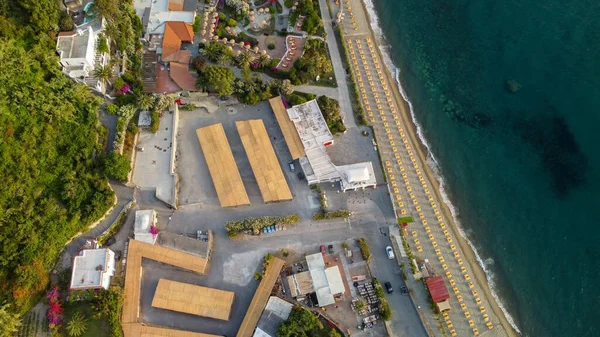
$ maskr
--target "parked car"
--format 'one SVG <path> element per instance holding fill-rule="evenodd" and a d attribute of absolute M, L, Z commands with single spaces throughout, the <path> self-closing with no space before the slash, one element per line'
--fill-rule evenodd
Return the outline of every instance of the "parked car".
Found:
<path fill-rule="evenodd" d="M 114 259 L 117 261 L 120 261 L 122 257 L 122 252 L 120 251 L 115 251 Z"/>
<path fill-rule="evenodd" d="M 404 295 L 408 295 L 408 288 L 406 286 L 402 286 L 401 289 L 401 294 Z"/>
<path fill-rule="evenodd" d="M 324 257 L 326 254 L 326 249 L 325 245 L 321 245 L 320 247 L 320 251 Z"/>
<path fill-rule="evenodd" d="M 328 252 L 329 254 L 333 254 L 333 252 L 334 254 L 333 245 L 328 245 Z"/>
<path fill-rule="evenodd" d="M 386 282 L 384 284 L 387 292 L 389 293 L 387 294 L 392 294 L 394 291 L 390 282 Z"/>
<path fill-rule="evenodd" d="M 287 164 L 289 164 L 289 167 L 292 172 L 295 172 L 295 168 L 294 161 L 291 161 Z"/>
<path fill-rule="evenodd" d="M 394 257 L 394 253 L 393 250 L 391 246 L 387 246 L 386 249 L 386 253 L 389 259 L 392 260 L 393 260 L 395 256 Z"/>
<path fill-rule="evenodd" d="M 113 237 L 112 237 L 108 239 L 104 244 L 105 247 L 108 247 L 116 243 L 116 239 Z"/>
<path fill-rule="evenodd" d="M 305 174 L 303 172 L 299 172 L 298 171 L 297 176 L 299 179 L 300 180 L 304 180 L 305 178 Z"/>

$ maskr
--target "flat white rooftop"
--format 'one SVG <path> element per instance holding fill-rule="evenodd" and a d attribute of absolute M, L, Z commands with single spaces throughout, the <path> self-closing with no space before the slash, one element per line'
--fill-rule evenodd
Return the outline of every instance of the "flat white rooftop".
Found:
<path fill-rule="evenodd" d="M 333 304 L 335 303 L 335 295 L 341 293 L 345 292 L 345 286 L 339 269 L 337 265 L 329 268 L 325 268 L 325 263 L 321 253 L 314 253 L 316 254 L 307 255 L 306 259 L 308 267 L 313 283 L 313 288 L 316 294 L 318 303 L 321 307 Z"/>
<path fill-rule="evenodd" d="M 107 270 L 108 265 L 111 260 L 110 250 L 106 248 L 102 248 L 100 249 L 89 249 L 81 251 L 80 255 L 79 255 L 74 258 L 70 288 L 72 289 L 83 288 L 93 288 L 102 286 L 103 275 Z"/>
<path fill-rule="evenodd" d="M 155 220 L 155 214 L 156 214 L 154 210 L 139 210 L 135 212 L 134 233 L 134 239 L 140 241 L 145 242 L 153 245 L 156 241 L 156 235 L 151 234 L 150 230 Z"/>
<path fill-rule="evenodd" d="M 321 112 L 316 100 L 312 100 L 303 104 L 297 105 L 287 109 L 288 116 L 294 125 L 303 145 L 306 156 L 300 159 L 300 164 L 305 174 L 309 184 L 332 181 L 340 181 L 342 191 L 376 186 L 376 180 L 372 163 L 368 162 L 359 163 L 341 166 L 336 166 L 331 160 L 325 147 L 334 144 L 334 139 Z"/>

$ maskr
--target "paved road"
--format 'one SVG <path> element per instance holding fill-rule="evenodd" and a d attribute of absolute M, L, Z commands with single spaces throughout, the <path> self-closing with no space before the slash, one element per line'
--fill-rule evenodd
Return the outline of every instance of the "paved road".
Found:
<path fill-rule="evenodd" d="M 109 131 L 107 151 L 109 154 L 112 150 L 116 134 L 116 128 L 118 116 L 116 115 L 111 115 L 106 112 L 106 105 L 102 105 L 99 110 L 98 115 L 100 123 L 106 127 Z M 106 103 L 110 103 L 112 102 L 107 100 Z"/>
<path fill-rule="evenodd" d="M 110 181 L 111 186 L 115 192 L 115 196 L 118 201 L 111 213 L 102 221 L 91 230 L 81 235 L 69 243 L 67 244 L 60 257 L 60 265 L 63 267 L 71 267 L 71 257 L 85 244 L 86 240 L 92 239 L 98 236 L 108 229 L 117 219 L 119 214 L 126 204 L 133 200 L 133 188 L 128 187 L 117 181 Z"/>
<path fill-rule="evenodd" d="M 337 83 L 338 83 L 339 97 L 340 105 L 346 128 L 353 128 L 357 126 L 352 112 L 352 106 L 349 94 L 346 78 L 346 74 L 343 66 L 341 54 L 337 46 L 335 35 L 331 26 L 332 20 L 329 13 L 326 0 L 319 0 L 319 4 L 326 34 L 327 34 L 327 44 L 332 62 Z"/>
<path fill-rule="evenodd" d="M 299 85 L 301 86 L 296 86 L 295 89 L 297 91 L 315 94 L 316 95 L 323 95 L 339 100 L 339 92 L 338 88 L 326 87 L 322 86 L 306 85 Z"/>

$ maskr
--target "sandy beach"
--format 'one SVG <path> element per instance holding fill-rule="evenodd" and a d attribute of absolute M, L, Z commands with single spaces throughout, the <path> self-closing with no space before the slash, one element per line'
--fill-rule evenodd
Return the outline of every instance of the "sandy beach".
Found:
<path fill-rule="evenodd" d="M 492 294 L 487 281 L 485 273 L 479 264 L 473 251 L 468 243 L 461 235 L 457 227 L 450 210 L 445 203 L 440 202 L 442 212 L 459 244 L 460 252 L 468 262 L 474 274 L 474 278 L 484 293 L 484 295 L 490 305 L 493 312 L 500 322 L 503 329 L 496 329 L 484 332 L 487 336 L 492 335 L 516 337 L 519 335 L 510 324 Z M 384 72 L 393 96 L 394 100 L 400 111 L 401 120 L 414 147 L 416 153 L 423 165 L 425 175 L 431 184 L 433 192 L 437 200 L 442 201 L 439 183 L 432 169 L 427 164 L 427 150 L 418 137 L 416 126 L 414 125 L 408 104 L 403 98 L 397 86 L 396 79 L 386 70 Z M 369 15 L 364 3 L 360 0 L 352 1 L 353 5 L 354 16 L 359 20 L 362 16 L 370 23 Z M 368 33 L 378 46 L 379 44 L 378 39 L 371 26 L 367 23 Z M 379 48 L 376 48 L 378 56 L 380 60 L 384 59 Z M 345 34 L 342 30 L 342 35 L 345 39 Z M 360 6 L 355 5 L 360 2 Z"/>

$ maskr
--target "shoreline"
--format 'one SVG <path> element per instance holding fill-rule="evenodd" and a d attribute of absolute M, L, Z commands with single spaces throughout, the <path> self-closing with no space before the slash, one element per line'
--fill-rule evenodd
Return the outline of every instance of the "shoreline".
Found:
<path fill-rule="evenodd" d="M 391 89 L 392 94 L 400 111 L 399 115 L 404 125 L 408 130 L 407 134 L 413 144 L 418 156 L 423 164 L 425 174 L 432 186 L 433 192 L 442 205 L 441 209 L 449 224 L 452 231 L 458 241 L 462 255 L 466 257 L 469 264 L 474 274 L 476 281 L 480 286 L 483 291 L 488 302 L 492 306 L 492 310 L 499 320 L 505 334 L 510 337 L 519 337 L 521 336 L 510 323 L 504 312 L 501 308 L 497 300 L 493 295 L 487 279 L 486 273 L 478 262 L 475 252 L 467 240 L 462 234 L 456 223 L 452 213 L 449 207 L 442 196 L 440 183 L 428 161 L 427 149 L 418 136 L 417 127 L 414 123 L 408 103 L 401 94 L 396 81 L 386 66 L 384 73 Z M 385 64 L 381 49 L 381 42 L 373 30 L 372 26 L 368 24 L 369 35 L 373 40 L 377 47 L 377 54 L 382 64 Z M 363 0 L 359 0 L 364 15 L 371 23 L 371 17 Z M 344 38 L 344 33 L 340 30 L 340 35 Z M 346 54 L 348 50 L 343 50 Z"/>

